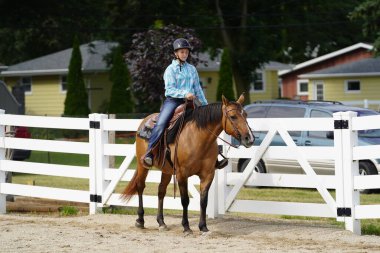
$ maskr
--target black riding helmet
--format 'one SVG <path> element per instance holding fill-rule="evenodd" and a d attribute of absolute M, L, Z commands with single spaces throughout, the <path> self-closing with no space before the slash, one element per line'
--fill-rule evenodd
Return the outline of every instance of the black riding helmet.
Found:
<path fill-rule="evenodd" d="M 174 41 L 173 46 L 174 51 L 179 50 L 177 49 L 182 49 L 186 48 L 190 50 L 191 50 L 191 46 L 189 42 L 187 42 L 189 41 L 183 38 L 179 38 Z"/>

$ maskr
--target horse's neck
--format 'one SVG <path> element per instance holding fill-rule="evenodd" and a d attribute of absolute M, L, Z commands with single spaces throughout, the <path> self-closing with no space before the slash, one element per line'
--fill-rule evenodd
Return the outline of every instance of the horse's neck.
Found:
<path fill-rule="evenodd" d="M 222 124 L 221 123 L 215 124 L 209 126 L 201 132 L 203 132 L 203 135 L 206 135 L 209 142 L 215 142 L 218 137 L 223 130 Z"/>

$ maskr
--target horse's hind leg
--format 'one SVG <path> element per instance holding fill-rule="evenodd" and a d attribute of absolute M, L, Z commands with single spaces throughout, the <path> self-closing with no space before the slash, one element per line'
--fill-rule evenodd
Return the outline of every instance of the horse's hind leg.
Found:
<path fill-rule="evenodd" d="M 165 198 L 167 187 L 171 179 L 171 175 L 169 174 L 162 173 L 161 177 L 161 181 L 158 188 L 158 200 L 159 200 L 158 204 L 157 221 L 159 225 L 159 229 L 160 231 L 167 230 L 167 227 L 164 221 L 163 210 L 164 196 Z"/>
<path fill-rule="evenodd" d="M 143 198 L 143 192 L 145 188 L 145 183 L 146 177 L 148 173 L 148 170 L 144 168 L 143 167 L 141 163 L 142 162 L 138 162 L 137 169 L 140 174 L 139 177 L 140 180 L 137 183 L 137 189 L 139 201 L 139 206 L 137 211 L 138 215 L 138 219 L 136 219 L 136 221 L 135 226 L 139 228 L 144 228 L 144 217 Z"/>
<path fill-rule="evenodd" d="M 187 178 L 185 179 L 178 179 L 178 183 L 181 195 L 181 201 L 183 208 L 182 226 L 183 226 L 185 235 L 186 234 L 188 234 L 192 233 L 192 230 L 190 228 L 188 218 L 188 207 L 189 203 L 188 186 L 188 182 Z"/>

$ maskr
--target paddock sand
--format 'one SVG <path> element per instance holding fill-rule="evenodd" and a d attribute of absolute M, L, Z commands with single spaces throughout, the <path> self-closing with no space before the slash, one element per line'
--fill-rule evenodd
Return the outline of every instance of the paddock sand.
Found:
<path fill-rule="evenodd" d="M 215 219 L 208 219 L 208 226 L 211 232 L 207 235 L 200 235 L 197 228 L 198 216 L 190 216 L 190 224 L 194 233 L 188 236 L 183 236 L 180 216 L 166 216 L 166 223 L 170 231 L 159 232 L 154 216 L 146 216 L 146 228 L 142 230 L 134 227 L 135 216 L 129 215 L 101 214 L 86 216 L 65 217 L 24 214 L 6 214 L 0 216 L 0 252 L 139 252 L 293 252 L 380 252 L 380 236 L 358 236 L 344 230 L 322 222 L 310 221 L 299 221 L 270 218 L 251 218 L 232 216 Z"/>

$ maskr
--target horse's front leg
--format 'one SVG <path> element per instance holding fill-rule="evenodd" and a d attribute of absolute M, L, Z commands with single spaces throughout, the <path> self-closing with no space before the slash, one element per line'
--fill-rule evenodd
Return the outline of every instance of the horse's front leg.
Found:
<path fill-rule="evenodd" d="M 189 194 L 188 196 L 188 182 L 187 178 L 185 179 L 178 179 L 178 183 L 180 191 L 181 197 L 181 201 L 183 208 L 182 226 L 183 226 L 185 235 L 186 234 L 191 234 L 192 232 L 189 225 L 188 216 Z"/>
<path fill-rule="evenodd" d="M 161 181 L 158 188 L 158 204 L 157 221 L 159 225 L 159 230 L 162 231 L 167 230 L 167 227 L 164 221 L 163 210 L 164 196 L 165 198 L 167 187 L 171 179 L 171 175 L 169 174 L 162 173 L 161 177 Z"/>
<path fill-rule="evenodd" d="M 206 220 L 206 212 L 208 201 L 208 195 L 209 189 L 211 185 L 213 178 L 213 177 L 209 176 L 205 179 L 202 179 L 201 177 L 200 192 L 201 190 L 200 199 L 200 204 L 201 210 L 200 214 L 199 227 L 200 231 L 205 233 L 209 231 L 207 227 Z"/>

